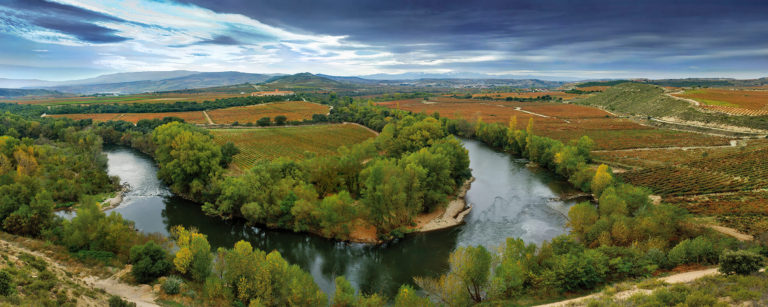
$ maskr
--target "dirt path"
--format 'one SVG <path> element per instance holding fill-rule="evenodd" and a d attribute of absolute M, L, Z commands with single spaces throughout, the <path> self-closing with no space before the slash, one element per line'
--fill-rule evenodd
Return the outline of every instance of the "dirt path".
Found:
<path fill-rule="evenodd" d="M 203 111 L 202 112 L 206 120 L 209 125 L 213 125 L 215 124 L 211 119 L 207 112 L 205 110 Z"/>
<path fill-rule="evenodd" d="M 718 268 L 709 268 L 707 269 L 694 271 L 670 275 L 665 277 L 659 278 L 659 280 L 669 284 L 684 283 L 688 283 L 703 277 L 711 276 L 719 274 Z M 554 307 L 577 306 L 585 306 L 587 301 L 591 299 L 596 299 L 602 296 L 602 292 L 586 296 L 562 301 L 540 305 L 537 307 Z M 617 293 L 613 297 L 616 299 L 625 299 L 637 293 L 650 293 L 650 290 L 641 289 L 635 286 L 634 288 Z"/>
<path fill-rule="evenodd" d="M 682 94 L 685 92 L 683 91 L 677 91 L 679 92 L 669 93 L 665 93 L 665 95 L 674 99 L 685 101 L 692 104 L 693 106 L 698 107 L 701 105 L 698 101 L 691 99 L 674 96 L 673 94 Z"/>
<path fill-rule="evenodd" d="M 735 238 L 740 241 L 750 241 L 754 240 L 754 236 L 742 233 L 735 229 L 727 227 L 716 225 L 705 225 L 709 228 L 721 233 L 732 237 Z"/>
<path fill-rule="evenodd" d="M 126 274 L 130 274 L 131 266 L 129 265 L 122 270 L 109 278 L 101 279 L 90 275 L 82 280 L 96 288 L 102 289 L 108 293 L 114 295 L 119 296 L 128 301 L 136 303 L 138 306 L 147 307 L 160 306 L 155 303 L 154 304 L 155 296 L 150 286 L 145 284 L 144 285 L 134 286 L 123 283 L 118 279 Z"/>
<path fill-rule="evenodd" d="M 155 297 L 149 285 L 134 286 L 123 283 L 118 278 L 130 272 L 132 266 L 126 266 L 123 270 L 108 278 L 104 279 L 90 275 L 78 278 L 70 268 L 63 266 L 43 253 L 25 248 L 16 244 L 16 243 L 4 240 L 0 240 L 0 247 L 5 251 L 13 251 L 17 253 L 28 253 L 40 258 L 51 265 L 61 276 L 72 276 L 72 281 L 77 283 L 85 287 L 91 287 L 105 290 L 109 294 L 119 296 L 128 301 L 136 303 L 139 306 L 160 306 L 154 303 Z M 92 300 L 84 296 L 78 299 L 84 300 L 82 305 L 92 305 Z M 77 305 L 81 305 L 79 301 Z M 84 271 L 79 274 L 84 274 Z"/>

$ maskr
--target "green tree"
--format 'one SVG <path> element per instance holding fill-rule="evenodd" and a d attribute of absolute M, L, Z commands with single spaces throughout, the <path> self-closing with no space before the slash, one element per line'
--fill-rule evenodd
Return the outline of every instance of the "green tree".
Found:
<path fill-rule="evenodd" d="M 192 126 L 176 122 L 171 122 L 155 129 L 153 133 L 153 140 L 157 147 L 155 151 L 155 159 L 160 167 L 158 176 L 170 185 L 175 192 L 183 194 L 200 195 L 208 188 L 209 184 L 222 174 L 221 161 L 222 157 L 221 148 L 213 142 L 212 137 L 205 132 Z"/>
<path fill-rule="evenodd" d="M 331 306 L 336 307 L 351 307 L 355 305 L 357 299 L 356 297 L 355 290 L 349 282 L 343 276 L 339 276 L 334 280 L 335 290 Z"/>
<path fill-rule="evenodd" d="M 460 247 L 450 255 L 449 260 L 450 271 L 436 279 L 426 278 L 416 278 L 416 283 L 426 291 L 440 299 L 444 303 L 448 305 L 467 305 L 471 302 L 478 303 L 485 299 L 489 284 L 489 280 L 492 256 L 485 247 L 481 246 L 473 247 Z"/>
<path fill-rule="evenodd" d="M 172 266 L 167 252 L 160 246 L 151 241 L 143 245 L 137 245 L 132 247 L 130 251 L 130 262 L 133 264 L 131 272 L 135 279 L 141 283 L 149 283 L 157 278 L 166 274 L 171 270 Z"/>
<path fill-rule="evenodd" d="M 271 118 L 269 117 L 264 117 L 259 119 L 258 118 L 257 122 L 256 122 L 258 126 L 270 126 L 271 124 Z"/>
<path fill-rule="evenodd" d="M 179 225 L 171 228 L 171 234 L 179 248 L 173 260 L 173 263 L 178 271 L 183 274 L 187 274 L 192 277 L 195 281 L 202 282 L 207 278 L 211 271 L 213 256 L 210 245 L 207 240 L 206 236 L 193 230 L 188 230 Z"/>
<path fill-rule="evenodd" d="M 279 116 L 275 116 L 274 119 L 275 125 L 280 126 L 284 125 L 286 123 L 287 119 L 288 118 L 284 115 L 277 115 Z"/>
<path fill-rule="evenodd" d="M 341 191 L 340 193 L 325 197 L 321 202 L 317 212 L 318 218 L 323 234 L 329 237 L 333 237 L 345 239 L 349 237 L 350 228 L 357 217 L 357 211 L 355 206 L 355 202 L 347 191 Z"/>
<path fill-rule="evenodd" d="M 590 227 L 596 223 L 599 217 L 598 213 L 594 205 L 589 202 L 583 202 L 574 206 L 569 210 L 568 215 L 569 220 L 567 224 L 575 233 L 579 235 L 582 240 L 584 240 L 586 234 Z"/>

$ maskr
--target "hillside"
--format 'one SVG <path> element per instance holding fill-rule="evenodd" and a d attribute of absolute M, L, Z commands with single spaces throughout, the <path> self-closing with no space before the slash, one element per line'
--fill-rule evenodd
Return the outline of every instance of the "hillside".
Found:
<path fill-rule="evenodd" d="M 270 75 L 242 73 L 238 72 L 214 72 L 210 73 L 198 73 L 181 77 L 159 80 L 147 80 L 127 82 L 96 84 L 74 85 L 49 87 L 49 89 L 82 94 L 105 93 L 113 93 L 130 94 L 148 92 L 168 91 L 198 88 L 224 86 L 236 84 L 251 83 L 258 83 L 263 82 L 273 76 Z"/>
<path fill-rule="evenodd" d="M 14 89 L 0 88 L 0 99 L 15 98 L 29 96 L 46 96 L 61 97 L 67 94 L 57 91 L 48 90 L 40 89 Z"/>
<path fill-rule="evenodd" d="M 345 84 L 341 82 L 309 73 L 300 73 L 292 75 L 274 77 L 266 81 L 264 85 L 277 88 L 334 88 L 351 87 L 351 84 Z"/>
<path fill-rule="evenodd" d="M 665 95 L 664 89 L 655 85 L 636 83 L 624 83 L 612 87 L 601 93 L 576 101 L 579 104 L 597 106 L 610 111 L 635 116 L 671 119 L 682 121 L 693 121 L 713 127 L 724 125 L 766 130 L 768 126 L 768 116 L 733 116 L 720 113 L 706 112 L 696 108 L 688 102 Z"/>

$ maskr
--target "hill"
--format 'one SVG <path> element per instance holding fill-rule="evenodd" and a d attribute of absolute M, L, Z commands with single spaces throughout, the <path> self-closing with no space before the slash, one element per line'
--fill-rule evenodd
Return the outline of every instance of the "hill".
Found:
<path fill-rule="evenodd" d="M 277 88 L 338 88 L 351 87 L 351 84 L 347 84 L 321 76 L 310 74 L 312 73 L 300 73 L 292 75 L 274 77 L 265 81 L 264 85 Z"/>
<path fill-rule="evenodd" d="M 127 82 L 96 84 L 73 85 L 49 87 L 49 89 L 82 94 L 105 93 L 111 93 L 130 94 L 148 92 L 168 91 L 198 88 L 213 87 L 247 83 L 258 83 L 266 81 L 273 76 L 262 74 L 253 74 L 237 72 L 213 72 L 211 73 L 197 73 L 181 77 L 158 80 L 147 80 Z"/>
<path fill-rule="evenodd" d="M 15 98 L 29 96 L 46 96 L 59 97 L 66 96 L 66 94 L 58 91 L 54 91 L 41 89 L 12 89 L 0 88 L 0 99 Z"/>
<path fill-rule="evenodd" d="M 622 83 L 592 96 L 576 101 L 579 104 L 597 106 L 610 111 L 636 116 L 670 119 L 669 120 L 696 122 L 712 128 L 723 125 L 768 130 L 768 116 L 735 116 L 718 113 L 706 112 L 692 106 L 689 102 L 666 95 L 664 89 L 656 85 L 636 83 Z"/>

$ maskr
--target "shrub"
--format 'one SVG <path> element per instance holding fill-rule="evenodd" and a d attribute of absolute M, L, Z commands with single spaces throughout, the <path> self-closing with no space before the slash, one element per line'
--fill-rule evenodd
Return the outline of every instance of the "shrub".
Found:
<path fill-rule="evenodd" d="M 143 245 L 137 245 L 132 247 L 130 253 L 130 260 L 133 265 L 132 274 L 139 283 L 147 283 L 152 281 L 158 277 L 162 276 L 169 272 L 172 267 L 171 263 L 168 259 L 168 254 L 163 248 L 151 241 Z"/>
<path fill-rule="evenodd" d="M 0 272 L 0 295 L 5 296 L 7 296 L 13 293 L 14 285 L 13 281 L 13 277 L 7 271 L 3 270 L 1 271 Z"/>
<path fill-rule="evenodd" d="M 206 299 L 210 300 L 227 297 L 225 290 L 224 285 L 221 279 L 217 277 L 208 277 L 205 281 L 203 288 L 203 295 Z"/>
<path fill-rule="evenodd" d="M 729 275 L 735 274 L 746 275 L 756 272 L 763 266 L 764 260 L 762 256 L 753 252 L 745 251 L 725 251 L 720 258 L 720 272 Z"/>
<path fill-rule="evenodd" d="M 124 301 L 121 297 L 117 296 L 111 296 L 109 300 L 108 301 L 109 307 L 136 307 L 136 303 Z"/>
<path fill-rule="evenodd" d="M 179 277 L 175 276 L 169 276 L 161 286 L 163 290 L 166 294 L 173 295 L 178 294 L 180 291 L 181 285 L 183 281 Z"/>
<path fill-rule="evenodd" d="M 79 260 L 85 262 L 89 260 L 94 260 L 105 264 L 109 264 L 117 256 L 113 253 L 108 251 L 86 250 L 81 250 L 73 255 Z"/>

